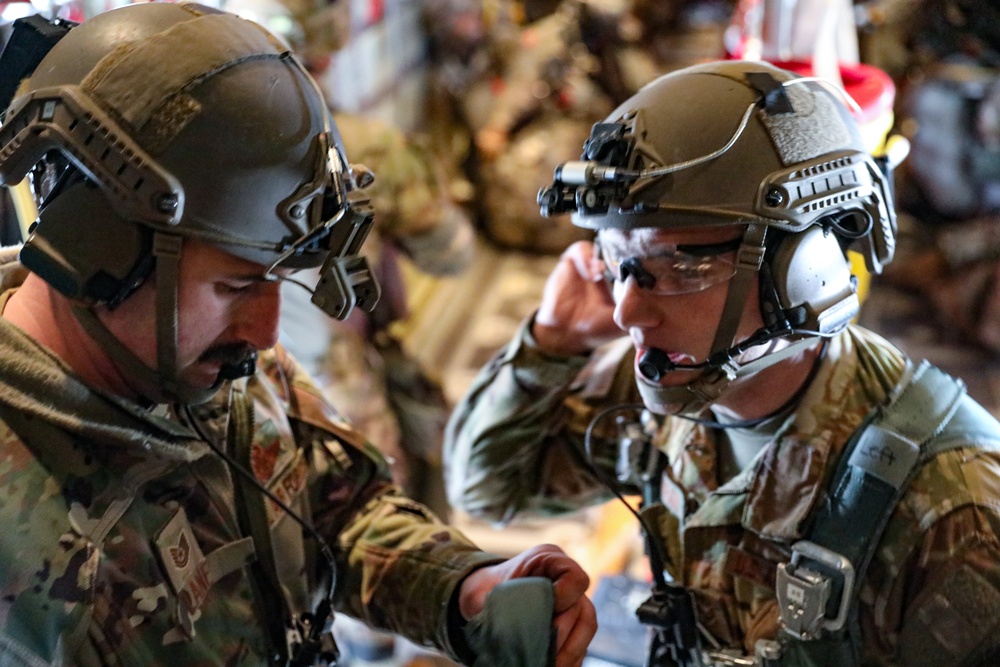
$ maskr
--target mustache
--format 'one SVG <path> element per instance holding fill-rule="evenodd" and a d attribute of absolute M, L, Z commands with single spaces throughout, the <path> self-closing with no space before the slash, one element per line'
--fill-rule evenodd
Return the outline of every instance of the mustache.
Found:
<path fill-rule="evenodd" d="M 227 343 L 213 346 L 208 349 L 199 357 L 199 361 L 208 363 L 215 362 L 222 364 L 226 364 L 239 365 L 251 359 L 255 359 L 257 355 L 257 349 L 246 343 Z"/>

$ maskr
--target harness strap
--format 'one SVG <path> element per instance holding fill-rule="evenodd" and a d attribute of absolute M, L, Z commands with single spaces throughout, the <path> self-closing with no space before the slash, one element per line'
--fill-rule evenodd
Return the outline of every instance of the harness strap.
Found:
<path fill-rule="evenodd" d="M 924 463 L 947 450 L 964 447 L 1000 450 L 1000 423 L 966 394 L 965 384 L 924 361 L 914 369 L 910 366 L 891 402 L 873 411 L 850 440 L 832 481 L 829 499 L 816 515 L 808 540 L 793 545 L 793 563 L 779 566 L 777 590 L 785 629 L 780 661 L 765 661 L 765 665 L 826 665 L 844 667 L 860 664 L 859 592 L 872 557 L 895 507 Z M 812 612 L 819 599 L 820 625 L 808 623 L 808 598 L 815 593 Z"/>
<path fill-rule="evenodd" d="M 260 603 L 259 608 L 264 617 L 271 647 L 270 664 L 275 665 L 286 665 L 289 660 L 289 651 L 287 629 L 292 627 L 290 613 L 278 579 L 273 557 L 270 528 L 263 494 L 244 475 L 234 475 L 234 490 L 239 523 L 242 531 L 249 534 L 253 541 L 256 558 L 248 565 L 252 585 Z M 231 407 L 227 435 L 227 445 L 235 460 L 247 470 L 252 470 L 251 455 L 254 423 L 252 402 L 248 395 L 234 383 L 231 395 Z"/>
<path fill-rule="evenodd" d="M 849 559 L 859 573 L 866 566 L 875 545 L 896 504 L 922 463 L 938 452 L 938 447 L 925 451 L 923 447 L 945 428 L 966 396 L 964 384 L 924 361 L 913 373 L 911 379 L 888 405 L 874 411 L 848 444 L 846 453 L 834 477 L 829 500 L 816 517 L 810 538 L 813 542 L 832 548 Z"/>

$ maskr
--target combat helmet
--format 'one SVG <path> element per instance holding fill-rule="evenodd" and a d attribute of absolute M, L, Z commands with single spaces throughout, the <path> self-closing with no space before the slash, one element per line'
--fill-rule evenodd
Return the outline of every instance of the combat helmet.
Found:
<path fill-rule="evenodd" d="M 744 229 L 726 302 L 709 356 L 697 381 L 676 390 L 689 392 L 686 411 L 699 411 L 716 399 L 731 380 L 780 360 L 772 356 L 742 367 L 734 359 L 744 350 L 776 338 L 810 341 L 838 333 L 858 314 L 859 301 L 846 250 L 863 255 L 868 270 L 877 274 L 893 257 L 896 227 L 888 166 L 867 153 L 843 93 L 833 85 L 758 62 L 725 61 L 684 68 L 652 81 L 593 128 L 580 161 L 557 166 L 554 183 L 538 193 L 543 214 L 571 213 L 574 224 L 591 229 L 674 228 L 736 226 Z M 746 298 L 758 276 L 763 327 L 746 341 L 734 340 Z M 666 391 L 654 383 L 663 372 L 676 368 L 657 350 L 640 362 L 639 388 L 646 395 Z"/>
<path fill-rule="evenodd" d="M 170 399 L 193 403 L 212 395 L 182 385 L 177 376 L 177 271 L 182 239 L 198 239 L 267 268 L 266 277 L 276 278 L 275 270 L 322 266 L 323 277 L 312 300 L 332 316 L 345 317 L 355 305 L 372 308 L 379 291 L 358 251 L 371 224 L 371 211 L 348 194 L 359 188 L 324 100 L 315 82 L 281 41 L 252 21 L 196 4 L 142 3 L 108 11 L 73 27 L 48 51 L 16 92 L 0 127 L 0 183 L 13 184 L 30 174 L 40 196 L 39 217 L 19 256 L 26 266 L 75 303 L 74 312 L 91 334 L 130 372 L 150 380 Z M 157 368 L 148 368 L 107 330 L 90 310 L 96 303 L 116 307 L 146 280 L 155 266 L 157 274 Z M 222 373 L 231 377 L 252 373 L 252 363 Z"/>

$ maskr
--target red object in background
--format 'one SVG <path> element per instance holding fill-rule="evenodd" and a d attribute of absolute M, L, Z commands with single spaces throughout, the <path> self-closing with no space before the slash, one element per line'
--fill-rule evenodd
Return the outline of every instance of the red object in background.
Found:
<path fill-rule="evenodd" d="M 385 9 L 384 0 L 369 0 L 366 21 L 366 25 L 372 25 L 381 21 L 384 17 Z"/>
<path fill-rule="evenodd" d="M 59 17 L 77 23 L 83 22 L 87 18 L 83 8 L 82 3 L 68 3 L 61 6 L 59 10 Z"/>

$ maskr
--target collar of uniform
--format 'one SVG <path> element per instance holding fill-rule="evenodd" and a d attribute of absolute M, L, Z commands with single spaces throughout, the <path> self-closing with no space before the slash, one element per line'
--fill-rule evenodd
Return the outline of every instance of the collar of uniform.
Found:
<path fill-rule="evenodd" d="M 816 376 L 804 395 L 788 428 L 779 433 L 758 459 L 742 518 L 745 527 L 766 538 L 780 540 L 796 540 L 804 536 L 804 524 L 823 495 L 828 474 L 839 453 L 873 406 L 859 377 L 860 360 L 854 338 L 850 331 L 846 331 L 831 340 Z"/>

